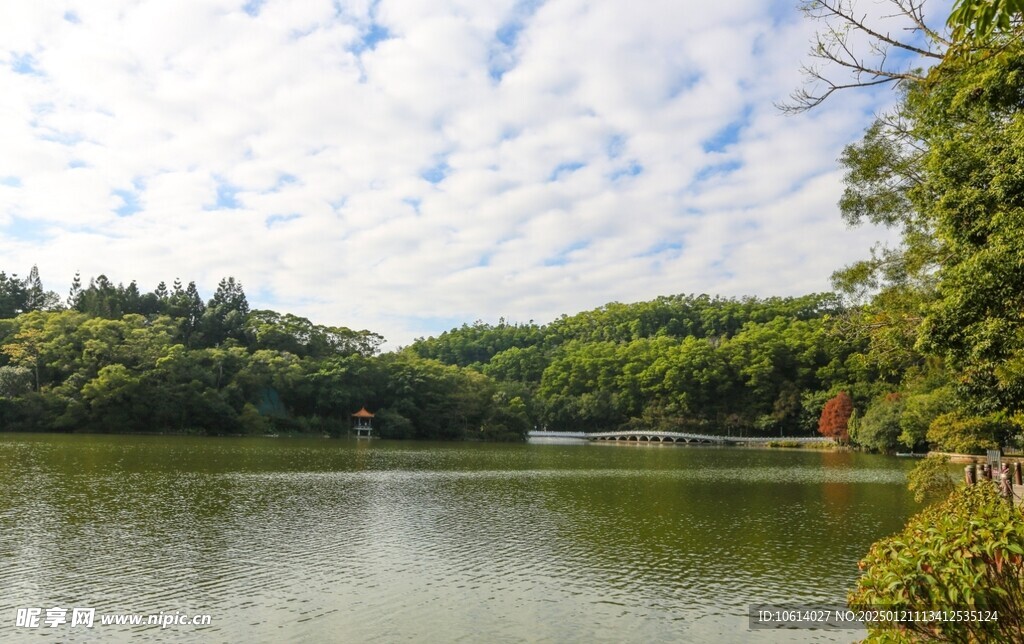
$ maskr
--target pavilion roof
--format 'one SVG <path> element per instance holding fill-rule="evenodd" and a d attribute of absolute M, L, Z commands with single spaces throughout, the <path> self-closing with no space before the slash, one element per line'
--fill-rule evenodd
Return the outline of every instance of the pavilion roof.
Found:
<path fill-rule="evenodd" d="M 353 417 L 364 418 L 373 418 L 374 414 L 370 412 L 363 406 L 358 412 L 352 414 Z"/>

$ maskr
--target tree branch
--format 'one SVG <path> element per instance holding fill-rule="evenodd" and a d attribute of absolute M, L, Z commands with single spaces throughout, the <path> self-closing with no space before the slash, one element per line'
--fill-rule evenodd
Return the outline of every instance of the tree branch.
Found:
<path fill-rule="evenodd" d="M 826 62 L 827 66 L 847 70 L 854 82 L 845 82 L 831 79 L 817 67 L 805 65 L 803 72 L 807 80 L 802 88 L 792 93 L 787 103 L 776 103 L 776 107 L 786 114 L 800 113 L 816 107 L 838 90 L 879 85 L 894 82 L 923 80 L 924 75 L 913 68 L 913 61 L 901 67 L 890 63 L 889 52 L 892 47 L 928 59 L 941 60 L 949 46 L 950 40 L 925 22 L 922 6 L 924 0 L 888 0 L 896 9 L 895 13 L 885 18 L 902 18 L 905 23 L 904 31 L 923 36 L 928 45 L 922 46 L 908 40 L 894 37 L 887 31 L 870 24 L 867 15 L 856 17 L 854 0 L 805 0 L 801 8 L 805 15 L 823 23 L 814 41 L 810 56 Z M 852 34 L 861 34 L 867 38 L 867 57 L 857 54 L 849 39 Z"/>

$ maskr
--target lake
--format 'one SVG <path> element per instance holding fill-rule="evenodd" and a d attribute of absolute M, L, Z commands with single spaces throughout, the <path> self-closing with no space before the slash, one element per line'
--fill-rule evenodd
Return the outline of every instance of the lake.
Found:
<path fill-rule="evenodd" d="M 449 642 L 852 641 L 865 636 L 861 630 L 747 630 L 749 604 L 842 605 L 858 574 L 856 564 L 875 540 L 899 530 L 917 508 L 906 489 L 904 460 L 856 453 L 659 445 L 417 443 L 374 440 L 152 436 L 0 434 L 0 641 Z M 209 625 L 100 624 L 117 616 L 181 620 L 209 614 Z M 73 608 L 93 608 L 94 626 L 72 625 Z M 16 625 L 31 618 L 28 608 L 42 609 L 36 628 Z"/>

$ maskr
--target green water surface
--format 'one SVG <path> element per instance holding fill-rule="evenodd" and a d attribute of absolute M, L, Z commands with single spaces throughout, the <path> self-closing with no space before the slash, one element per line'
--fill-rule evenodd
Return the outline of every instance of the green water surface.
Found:
<path fill-rule="evenodd" d="M 657 445 L 416 443 L 360 440 L 0 434 L 0 641 L 392 642 L 697 642 L 852 641 L 864 637 L 864 631 L 749 631 L 746 611 L 752 603 L 842 604 L 858 573 L 856 565 L 873 541 L 899 530 L 916 507 L 905 489 L 906 460 L 850 453 Z M 101 626 L 17 627 L 17 610 L 28 607 L 92 607 L 99 614 L 210 614 L 209 626 Z"/>

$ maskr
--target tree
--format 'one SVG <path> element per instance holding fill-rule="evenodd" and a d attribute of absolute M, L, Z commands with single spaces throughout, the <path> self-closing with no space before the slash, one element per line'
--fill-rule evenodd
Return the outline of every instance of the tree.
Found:
<path fill-rule="evenodd" d="M 525 348 L 511 347 L 494 355 L 484 366 L 484 373 L 498 380 L 507 381 L 532 382 L 539 382 L 544 370 L 548 364 L 548 358 L 539 346 L 531 346 Z"/>
<path fill-rule="evenodd" d="M 3 271 L 0 271 L 0 318 L 12 318 L 25 310 L 27 294 L 26 294 L 23 281 L 19 279 L 15 273 L 8 277 Z"/>
<path fill-rule="evenodd" d="M 997 413 L 986 416 L 977 416 L 958 411 L 954 411 L 936 417 L 928 428 L 927 440 L 939 451 L 968 454 L 979 454 L 991 449 L 997 449 L 1006 439 L 1011 427 L 1004 414 Z"/>
<path fill-rule="evenodd" d="M 193 346 L 194 342 L 199 331 L 202 318 L 206 308 L 199 294 L 194 281 L 190 281 L 186 289 L 182 290 L 180 281 L 176 279 L 174 283 L 174 288 L 168 303 L 168 312 L 173 317 L 181 319 L 181 328 L 182 338 L 187 346 Z"/>
<path fill-rule="evenodd" d="M 492 397 L 490 410 L 481 428 L 481 434 L 486 440 L 524 441 L 531 426 L 524 401 L 518 396 L 510 398 L 503 392 L 499 392 Z"/>
<path fill-rule="evenodd" d="M 139 376 L 130 372 L 127 368 L 120 364 L 113 364 L 102 368 L 96 377 L 82 387 L 82 399 L 89 407 L 93 421 L 99 427 L 109 431 L 137 431 L 145 428 L 145 416 L 142 412 L 145 396 L 140 395 L 141 382 Z"/>
<path fill-rule="evenodd" d="M 849 420 L 853 411 L 853 401 L 845 391 L 841 391 L 824 405 L 819 422 L 819 434 L 845 443 L 849 438 L 848 431 Z"/>
<path fill-rule="evenodd" d="M 92 315 L 112 319 L 119 318 L 123 313 L 123 303 L 117 288 L 111 282 L 107 276 L 102 274 L 90 280 L 89 285 L 77 300 L 77 307 L 79 311 Z"/>
<path fill-rule="evenodd" d="M 815 63 L 804 66 L 805 85 L 791 94 L 789 102 L 776 105 L 786 113 L 800 113 L 818 106 L 837 91 L 888 84 L 898 84 L 923 80 L 924 76 L 916 61 L 922 58 L 935 63 L 942 59 L 952 41 L 938 29 L 928 25 L 924 11 L 924 0 L 888 0 L 889 12 L 874 18 L 858 10 L 855 0 L 805 0 L 800 6 L 805 16 L 821 24 L 809 54 Z M 894 27 L 903 32 L 900 36 L 891 35 Z M 892 55 L 895 50 L 903 55 Z"/>
<path fill-rule="evenodd" d="M 68 309 L 78 309 L 80 300 L 82 293 L 82 286 L 80 272 L 76 271 L 70 287 L 66 302 Z"/>
<path fill-rule="evenodd" d="M 55 293 L 51 291 L 45 291 L 43 287 L 37 266 L 33 265 L 28 276 L 24 282 L 25 298 L 24 311 L 39 311 L 54 310 L 60 308 L 60 303 L 59 296 Z"/>
<path fill-rule="evenodd" d="M 132 280 L 126 288 L 119 285 L 118 291 L 122 302 L 122 311 L 126 314 L 135 314 L 143 312 L 143 297 L 139 289 L 135 280 Z"/>
<path fill-rule="evenodd" d="M 840 204 L 844 217 L 852 224 L 868 222 L 892 227 L 901 233 L 898 246 L 877 248 L 870 258 L 835 274 L 835 284 L 852 296 L 876 295 L 857 321 L 870 341 L 875 357 L 894 356 L 894 372 L 922 364 L 927 357 L 939 358 L 952 375 L 965 416 L 1024 412 L 1024 320 L 1018 312 L 1024 307 L 1024 184 L 1018 169 L 1024 165 L 1024 107 L 1019 98 L 1024 91 L 1024 46 L 1017 3 L 963 1 L 949 21 L 953 29 L 969 29 L 974 39 L 968 50 L 957 46 L 942 52 L 937 65 L 901 82 L 902 98 L 894 114 L 878 119 L 861 142 L 848 147 L 843 156 L 847 186 Z M 918 28 L 941 52 L 945 38 L 929 35 L 922 23 Z"/>
<path fill-rule="evenodd" d="M 901 431 L 900 421 L 906 402 L 898 393 L 890 393 L 872 402 L 857 423 L 855 430 L 851 428 L 850 437 L 853 442 L 872 450 L 883 452 L 890 452 L 896 448 Z"/>
<path fill-rule="evenodd" d="M 952 37 L 956 45 L 962 50 L 985 48 L 991 45 L 998 35 L 1003 34 L 1013 35 L 1021 29 L 1024 10 L 1024 0 L 957 0 L 947 23 L 952 30 Z"/>
<path fill-rule="evenodd" d="M 15 365 L 30 369 L 34 372 L 34 390 L 39 391 L 41 385 L 40 376 L 42 347 L 44 336 L 42 329 L 37 325 L 26 325 L 12 338 L 12 342 L 3 346 L 0 350 L 9 357 L 10 361 Z"/>
<path fill-rule="evenodd" d="M 216 346 L 230 338 L 242 342 L 245 338 L 245 328 L 246 318 L 249 313 L 249 306 L 241 284 L 232 277 L 221 279 L 215 293 L 207 305 L 202 315 L 200 326 L 202 330 L 204 343 L 208 346 Z"/>
<path fill-rule="evenodd" d="M 2 366 L 0 369 L 0 397 L 14 398 L 29 392 L 33 389 L 33 374 L 31 369 L 19 366 Z"/>
<path fill-rule="evenodd" d="M 919 503 L 930 501 L 940 501 L 949 497 L 955 490 L 954 479 L 950 476 L 949 457 L 939 454 L 930 454 L 917 465 L 908 475 L 908 490 L 913 493 L 915 501 Z"/>
<path fill-rule="evenodd" d="M 926 173 L 920 201 L 935 220 L 937 230 L 946 250 L 938 290 L 939 298 L 929 307 L 922 331 L 924 348 L 944 356 L 952 369 L 963 374 L 961 391 L 980 414 L 1005 409 L 1012 412 L 1024 409 L 1024 379 L 1018 366 L 1024 361 L 1024 321 L 1019 314 L 1024 300 L 1024 183 L 1019 170 L 1024 161 L 1024 109 L 1018 97 L 1024 90 L 1024 46 L 1018 43 L 980 62 L 950 61 L 948 76 L 940 77 L 920 103 L 921 128 L 929 140 L 929 151 L 923 166 Z"/>

